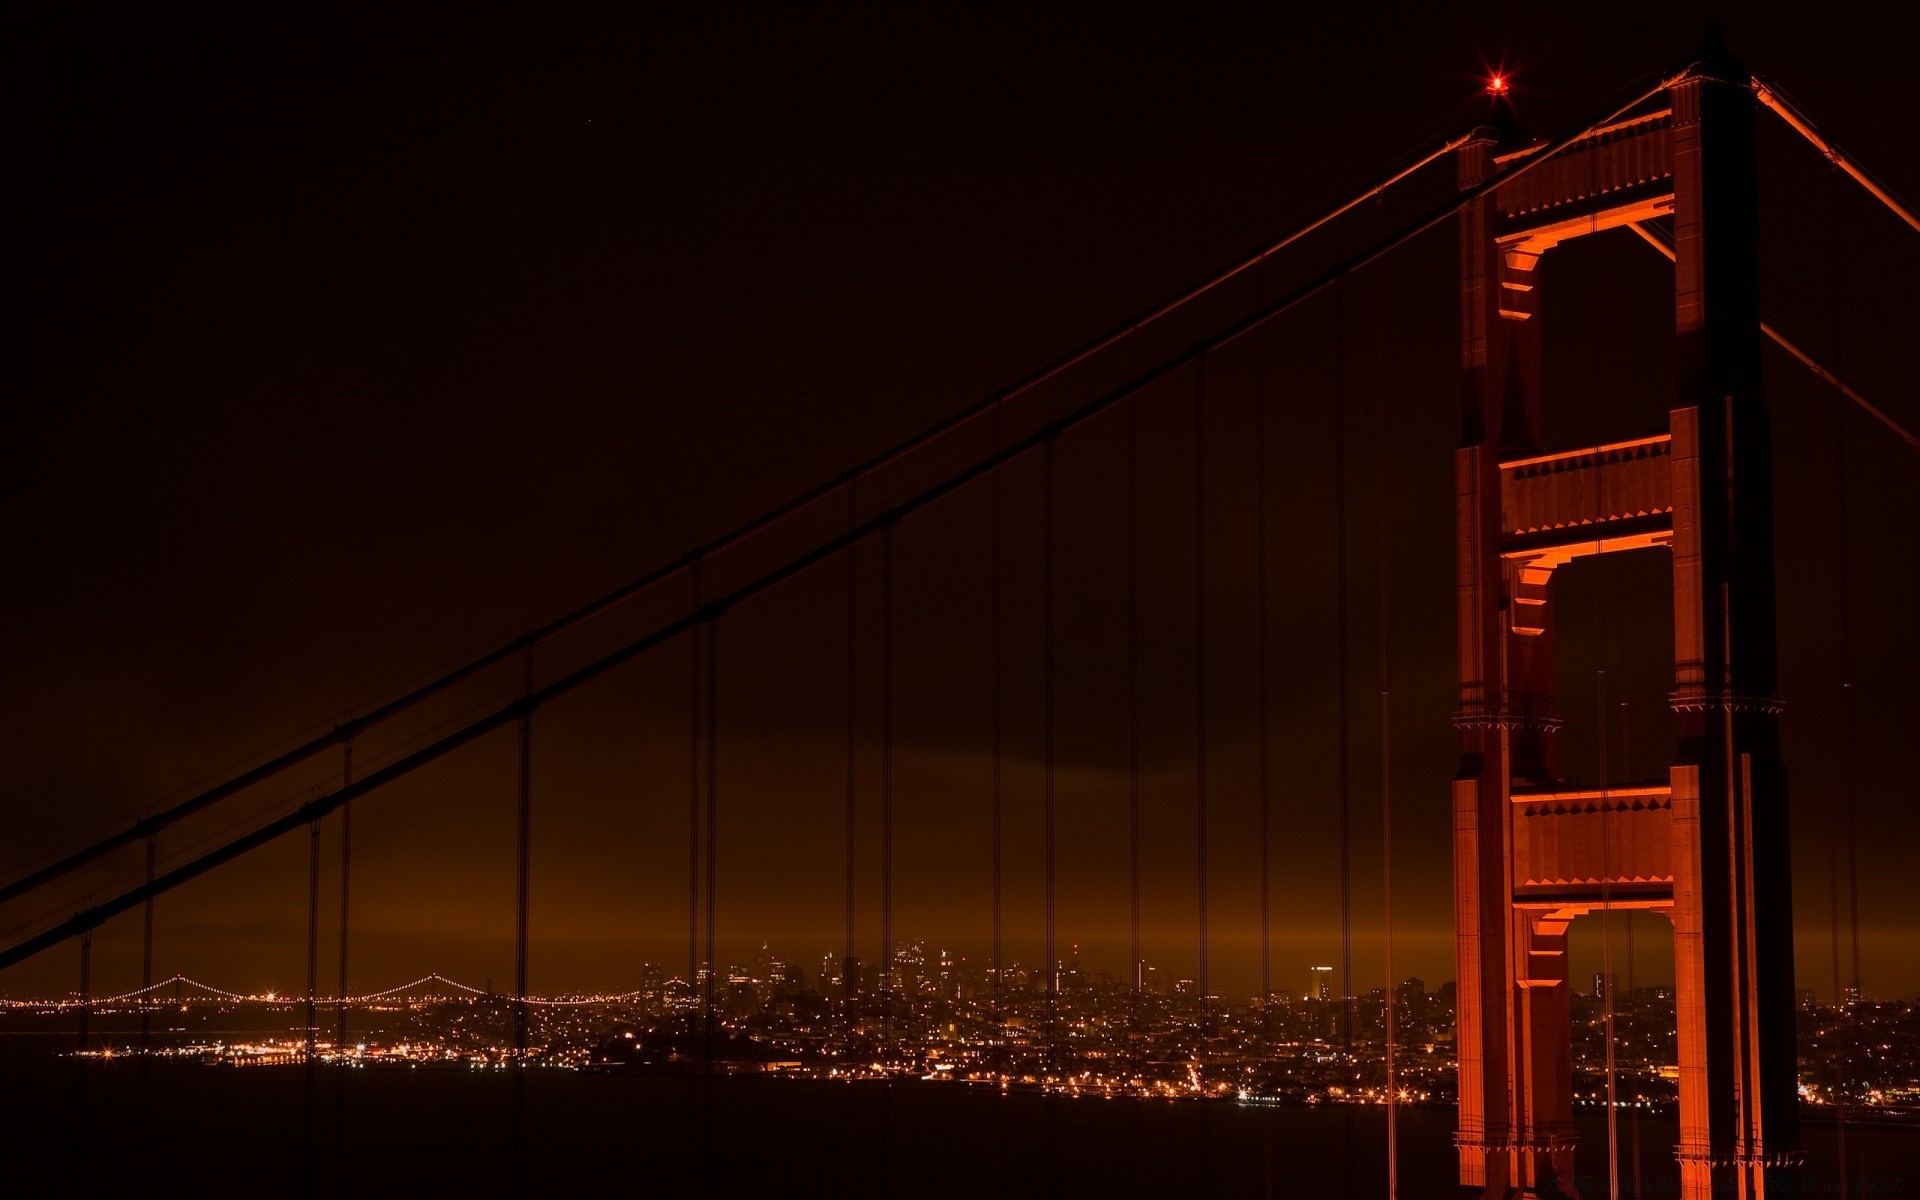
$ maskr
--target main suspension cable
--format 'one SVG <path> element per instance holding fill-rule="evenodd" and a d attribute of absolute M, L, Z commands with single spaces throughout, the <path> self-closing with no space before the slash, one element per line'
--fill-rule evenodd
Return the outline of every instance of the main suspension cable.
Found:
<path fill-rule="evenodd" d="M 1126 383 L 1052 420 L 848 531 L 793 556 L 698 609 L 672 619 L 559 678 L 530 697 L 505 704 L 351 784 L 208 851 L 153 881 L 98 903 L 87 903 L 59 924 L 0 950 L 0 969 L 94 927 L 114 915 L 302 826 L 318 808 L 326 811 L 406 775 L 518 717 L 521 710 L 565 693 L 701 623 L 710 613 L 725 611 L 786 581 L 882 528 L 953 494 L 1011 460 L 1019 458 L 1195 362 L 1201 356 L 1231 344 L 1348 275 L 1442 225 L 1470 205 L 1564 151 L 1596 129 L 1688 75 L 1691 69 L 1662 78 L 1578 131 L 1563 136 L 1494 177 L 1457 195 L 1389 236 L 1335 264 L 1255 312 L 1194 343 Z M 254 782 L 272 772 L 263 768 L 249 775 Z M 220 785 L 224 796 L 243 784 Z M 320 741 L 322 749 L 339 741 L 331 736 Z M 341 726 L 344 730 L 364 727 L 361 722 Z"/>
<path fill-rule="evenodd" d="M 1916 232 L 1920 232 L 1920 215 L 1892 194 L 1866 171 L 1818 133 L 1807 118 L 1774 87 L 1755 76 L 1751 81 L 1756 100 L 1780 117 L 1785 123 L 1817 149 L 1836 168 L 1855 181 L 1892 213 Z"/>
<path fill-rule="evenodd" d="M 1032 373 L 777 506 L 547 624 L 339 725 L 334 729 L 165 810 L 136 820 L 131 826 L 0 887 L 0 904 L 58 878 L 114 849 L 127 845 L 359 734 L 524 651 L 606 613 L 705 560 L 738 546 L 834 494 L 938 441 L 1050 381 L 1248 271 L 1258 268 L 1283 250 L 1451 152 L 1467 140 L 1467 135 L 1452 139 L 1326 213 L 1305 224 L 1211 278 L 1133 316 Z"/>
<path fill-rule="evenodd" d="M 1915 449 L 1920 451 L 1920 437 L 1878 406 L 1874 404 L 1764 319 L 1760 325 L 1761 332 L 1820 379 Z M 1675 260 L 1675 253 L 1669 241 L 1657 229 L 1638 222 L 1627 225 L 1648 244 L 1671 262 Z"/>

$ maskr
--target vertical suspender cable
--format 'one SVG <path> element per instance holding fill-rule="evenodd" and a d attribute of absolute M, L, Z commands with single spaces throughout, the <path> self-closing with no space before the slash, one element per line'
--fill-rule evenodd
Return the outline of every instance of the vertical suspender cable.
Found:
<path fill-rule="evenodd" d="M 1005 1016 L 1003 1006 L 1002 882 L 1003 791 L 1003 478 L 997 469 L 991 474 L 990 561 L 989 569 L 990 681 L 990 899 L 993 1037 L 996 1070 L 1005 1076 Z M 996 453 L 1000 446 L 1000 416 L 997 407 L 993 415 L 993 443 Z"/>
<path fill-rule="evenodd" d="M 1256 545 L 1255 584 L 1256 735 L 1259 862 L 1261 1060 L 1269 1062 L 1274 1052 L 1273 992 L 1271 970 L 1271 862 L 1270 695 L 1267 586 L 1269 570 L 1266 404 L 1266 373 L 1267 339 L 1264 326 L 1254 340 L 1255 541 Z M 1263 1107 L 1261 1126 L 1262 1158 L 1262 1196 L 1273 1200 L 1276 1179 L 1273 1149 L 1273 1112 Z"/>
<path fill-rule="evenodd" d="M 1336 707 L 1338 774 L 1338 884 L 1340 895 L 1342 1017 L 1341 1022 L 1342 1052 L 1350 1077 L 1353 1070 L 1353 1005 L 1351 993 L 1352 925 L 1350 844 L 1351 810 L 1350 735 L 1348 725 L 1349 695 L 1349 639 L 1347 601 L 1346 391 L 1344 361 L 1345 287 L 1342 279 L 1333 285 L 1334 325 L 1332 344 L 1334 375 L 1334 481 L 1337 682 Z M 1353 1108 L 1345 1106 L 1345 1195 L 1352 1196 L 1355 1152 Z"/>
<path fill-rule="evenodd" d="M 1056 736 L 1055 555 L 1055 442 L 1050 439 L 1043 445 L 1042 548 L 1042 677 L 1043 811 L 1045 996 L 1046 1180 L 1049 1191 L 1057 1186 L 1056 1106 L 1060 1071 L 1057 1038 L 1059 968 L 1056 937 L 1056 834 L 1055 749 Z"/>
<path fill-rule="evenodd" d="M 316 1044 L 317 1036 L 318 938 L 319 927 L 321 822 L 317 819 L 310 823 L 306 993 L 304 1009 L 303 1109 L 302 1132 L 301 1181 L 303 1196 L 315 1195 L 315 1096 L 317 1061 Z"/>
<path fill-rule="evenodd" d="M 883 1195 L 891 1191 L 892 1165 L 891 1095 L 895 1065 L 895 1050 L 892 1021 L 897 989 L 893 929 L 893 828 L 894 584 L 893 525 L 887 525 L 881 533 L 881 869 L 882 1042 L 880 1055 L 884 1070 L 882 1097 L 881 1187 Z"/>
<path fill-rule="evenodd" d="M 150 1029 L 154 933 L 154 899 L 150 897 L 143 906 L 143 936 L 140 1046 L 144 1055 L 149 1045 Z M 156 858 L 156 835 L 150 833 L 145 840 L 145 883 L 150 886 L 154 878 Z"/>
<path fill-rule="evenodd" d="M 1861 999 L 1856 822 L 1855 818 L 1852 719 L 1851 643 L 1848 514 L 1848 476 L 1845 407 L 1837 390 L 1834 399 L 1834 483 L 1836 536 L 1831 540 L 1835 559 L 1832 575 L 1838 644 L 1836 659 L 1839 675 L 1838 710 L 1841 826 L 1844 834 L 1851 992 L 1841 995 L 1836 978 L 1836 1004 Z M 1830 285 L 1834 323 L 1833 371 L 1837 377 L 1844 373 L 1844 290 L 1841 286 L 1840 176 L 1837 167 L 1830 172 Z M 1850 1194 L 1850 1176 L 1844 1104 L 1835 1103 L 1836 1147 L 1841 1200 Z M 1854 1047 L 1853 1010 L 1847 1006 L 1847 1064 L 1851 1068 Z M 1836 938 L 1836 977 L 1838 951 Z"/>
<path fill-rule="evenodd" d="M 1641 1160 L 1640 1097 L 1629 1108 L 1630 1173 L 1633 1200 L 1641 1200 Z M 1619 702 L 1619 724 L 1621 732 L 1620 771 L 1624 780 L 1631 782 L 1638 778 L 1633 772 L 1629 702 L 1624 699 Z M 1637 986 L 1635 976 L 1635 923 L 1633 911 L 1629 910 L 1626 915 L 1626 982 L 1625 995 L 1633 1003 Z M 1635 1029 L 1644 1036 L 1645 1028 L 1636 1002 Z M 1623 679 L 1623 692 L 1631 692 L 1625 685 L 1628 681 Z"/>
<path fill-rule="evenodd" d="M 990 870 L 992 1066 L 1003 1086 L 997 1096 L 1003 1099 L 1008 1072 L 1003 984 L 1004 970 L 1002 935 L 1003 745 L 1004 714 L 1003 683 L 1003 473 L 997 469 L 991 473 L 990 557 L 989 572 L 990 680 Z M 1004 1194 L 1005 1103 L 996 1103 L 993 1163 L 993 1194 Z M 992 447 L 997 454 L 1001 446 L 1001 414 L 997 405 L 992 412 Z"/>
<path fill-rule="evenodd" d="M 1600 876 L 1602 964 L 1599 988 L 1603 1020 L 1603 1051 L 1606 1115 L 1608 1200 L 1620 1200 L 1616 1010 L 1612 931 L 1612 892 L 1610 766 L 1608 758 L 1608 708 L 1606 671 L 1609 645 L 1606 582 L 1606 540 L 1603 533 L 1597 540 L 1594 568 L 1596 770 L 1600 795 Z M 1610 512 L 1607 503 L 1607 473 L 1604 455 L 1594 455 L 1595 485 L 1600 513 Z M 1604 434 L 1598 407 L 1594 408 L 1590 442 L 1597 446 L 1603 443 Z M 1595 188 L 1592 161 L 1587 164 L 1589 193 Z"/>
<path fill-rule="evenodd" d="M 1049 440 L 1043 448 L 1042 590 L 1042 677 L 1044 940 L 1046 1023 L 1046 1070 L 1050 1077 L 1058 1072 L 1057 1041 L 1058 967 L 1056 917 L 1056 834 L 1055 749 L 1056 744 L 1055 629 L 1055 443 Z"/>
<path fill-rule="evenodd" d="M 858 781 L 857 777 L 858 691 L 858 542 L 846 548 L 844 670 L 845 761 L 844 834 L 844 926 L 841 968 L 842 1003 L 846 1049 L 851 1067 L 857 1014 L 856 917 L 856 844 Z M 858 522 L 857 484 L 848 485 L 848 527 L 851 531 Z"/>
<path fill-rule="evenodd" d="M 83 1053 L 88 1048 L 89 1026 L 92 1009 L 91 982 L 91 950 L 92 930 L 83 931 L 80 940 L 80 977 L 79 982 L 80 1002 L 78 1010 L 77 1049 Z M 80 1074 L 84 1087 L 84 1070 Z"/>
<path fill-rule="evenodd" d="M 712 1064 L 715 1041 L 715 992 L 718 969 L 716 938 L 717 834 L 717 799 L 719 731 L 719 620 L 715 616 L 705 623 L 707 637 L 706 754 L 705 838 L 706 842 L 705 897 L 705 953 L 707 972 L 703 1001 L 708 1064 Z"/>
<path fill-rule="evenodd" d="M 1139 458 L 1138 399 L 1127 402 L 1127 494 L 1126 621 L 1129 868 L 1130 994 L 1129 1023 L 1129 1068 L 1137 1071 L 1140 1066 L 1140 1016 L 1143 982 L 1143 960 L 1141 942 L 1141 775 L 1139 685 L 1140 670 L 1139 537 Z"/>
<path fill-rule="evenodd" d="M 321 822 L 316 820 L 311 823 L 309 838 L 309 865 L 307 963 L 304 1042 L 310 1079 L 315 1053 L 317 1031 L 318 945 L 320 889 L 320 850 Z"/>
<path fill-rule="evenodd" d="M 1272 1037 L 1272 987 L 1270 922 L 1271 900 L 1271 808 L 1270 799 L 1268 619 L 1267 587 L 1268 565 L 1268 514 L 1265 370 L 1265 330 L 1256 337 L 1254 348 L 1255 382 L 1254 408 L 1255 646 L 1255 720 L 1259 854 L 1258 861 L 1260 944 L 1259 948 L 1261 1027 L 1266 1038 Z"/>
<path fill-rule="evenodd" d="M 1195 773 L 1196 871 L 1198 922 L 1198 1025 L 1195 1075 L 1200 1087 L 1202 1142 L 1201 1146 L 1200 1193 L 1210 1194 L 1210 1129 L 1206 1093 L 1210 1020 L 1208 779 L 1207 774 L 1208 726 L 1206 661 L 1207 657 L 1205 389 L 1205 356 L 1194 363 L 1193 457 L 1194 461 L 1194 571 Z"/>
<path fill-rule="evenodd" d="M 1608 1168 L 1608 1200 L 1620 1200 L 1615 988 L 1612 941 L 1612 896 L 1610 828 L 1610 775 L 1607 748 L 1607 685 L 1605 665 L 1609 631 L 1605 618 L 1605 537 L 1599 539 L 1595 565 L 1595 592 L 1596 654 L 1599 664 L 1595 675 L 1597 772 L 1600 792 L 1602 967 L 1599 991 L 1602 1003 Z M 1596 484 L 1601 512 L 1606 512 L 1606 485 L 1604 465 L 1596 462 Z"/>
<path fill-rule="evenodd" d="M 338 957 L 335 1045 L 344 1048 L 347 1035 L 348 962 L 352 831 L 351 826 L 352 805 L 350 800 L 341 804 Z M 353 766 L 352 759 L 353 743 L 351 738 L 342 744 L 342 789 L 352 784 Z"/>
<path fill-rule="evenodd" d="M 1396 1038 L 1396 977 L 1393 954 L 1392 854 L 1392 786 L 1389 563 L 1387 536 L 1387 492 L 1386 483 L 1387 435 L 1384 379 L 1383 292 L 1377 281 L 1374 289 L 1375 331 L 1375 466 L 1377 609 L 1377 674 L 1379 695 L 1381 856 L 1381 887 L 1384 989 L 1384 1053 L 1386 1082 L 1387 1200 L 1396 1200 L 1398 1176 L 1397 1138 L 1398 1118 Z"/>
<path fill-rule="evenodd" d="M 716 937 L 717 807 L 719 724 L 719 621 L 717 615 L 704 621 L 707 645 L 706 664 L 706 796 L 704 829 L 706 846 L 705 892 L 705 945 L 706 975 L 701 1004 L 703 1014 L 705 1070 L 702 1107 L 704 1188 L 708 1197 L 717 1193 L 717 1156 L 715 1106 L 715 1073 L 716 1026 L 715 995 L 718 966 Z"/>
<path fill-rule="evenodd" d="M 702 720 L 701 698 L 703 665 L 701 628 L 696 626 L 688 632 L 689 663 L 688 728 L 688 755 L 687 940 L 688 1053 L 691 1058 L 700 1052 L 696 1019 L 699 1010 L 702 979 L 700 972 L 699 926 L 701 760 L 700 755 Z M 692 599 L 695 608 L 701 603 L 700 564 L 696 562 L 691 571 Z"/>
<path fill-rule="evenodd" d="M 518 732 L 517 859 L 515 971 L 513 1023 L 517 1066 L 524 1067 L 528 1050 L 528 1016 L 526 998 L 528 991 L 528 941 L 530 906 L 530 845 L 532 792 L 533 712 L 530 707 L 521 715 Z M 525 658 L 525 692 L 532 695 L 533 656 L 530 649 Z"/>
<path fill-rule="evenodd" d="M 892 905 L 893 897 L 893 693 L 894 581 L 893 528 L 891 524 L 881 531 L 881 765 L 880 811 L 882 1035 L 882 1063 L 891 1075 L 894 1055 L 891 1018 L 896 990 Z"/>

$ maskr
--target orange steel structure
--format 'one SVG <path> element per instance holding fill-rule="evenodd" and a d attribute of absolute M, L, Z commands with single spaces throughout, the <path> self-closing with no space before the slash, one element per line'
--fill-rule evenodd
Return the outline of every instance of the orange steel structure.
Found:
<path fill-rule="evenodd" d="M 1566 928 L 1576 917 L 1610 907 L 1664 913 L 1674 926 L 1682 1195 L 1761 1198 L 1790 1190 L 1798 1167 L 1786 780 L 1778 753 L 1770 433 L 1760 394 L 1754 92 L 1744 68 L 1724 57 L 1701 63 L 1635 110 L 1469 205 L 1460 216 L 1464 430 L 1456 461 L 1460 767 L 1452 786 L 1458 978 L 1459 1183 L 1486 1197 L 1568 1195 L 1574 1186 Z M 1552 453 L 1543 445 L 1539 260 L 1561 241 L 1665 216 L 1673 220 L 1679 379 L 1667 433 Z M 1663 549 L 1672 555 L 1677 750 L 1663 785 L 1575 787 L 1554 773 L 1553 571 L 1582 555 Z M 1507 129 L 1484 128 L 1454 153 L 1463 193 L 1544 148 Z"/>

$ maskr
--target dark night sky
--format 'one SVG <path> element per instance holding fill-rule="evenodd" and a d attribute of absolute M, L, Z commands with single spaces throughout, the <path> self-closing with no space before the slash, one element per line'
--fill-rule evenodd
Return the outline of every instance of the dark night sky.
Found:
<path fill-rule="evenodd" d="M 1519 5 L 1400 17 L 1361 5 L 1308 22 L 1282 8 L 1050 15 L 948 8 L 637 22 L 290 11 L 124 20 L 65 9 L 33 29 L 7 18 L 4 375 L 9 406 L 0 870 L 9 875 L 585 600 L 918 429 L 1251 249 L 1483 111 L 1482 64 L 1511 66 L 1524 119 L 1551 130 L 1697 45 L 1705 11 L 1556 17 Z M 1215 982 L 1242 994 L 1257 981 L 1252 419 L 1256 380 L 1268 402 L 1275 986 L 1338 956 L 1331 415 L 1336 304 L 1324 296 L 1207 367 L 1209 680 Z M 1439 231 L 1343 289 L 1351 488 L 1355 984 L 1379 982 L 1378 529 L 1389 563 L 1397 974 L 1452 977 L 1445 782 L 1453 770 L 1450 458 L 1458 414 L 1452 231 Z M 638 961 L 686 962 L 686 646 L 677 643 L 541 714 L 537 755 L 534 989 L 634 986 Z M 764 938 L 811 970 L 840 937 L 844 568 L 836 561 L 728 618 L 723 634 L 719 953 L 737 961 Z M 896 934 L 981 956 L 987 931 L 987 497 L 973 488 L 897 532 Z M 1125 964 L 1124 418 L 1079 432 L 1059 449 L 1060 938 L 1116 974 Z M 1916 457 L 1853 413 L 1845 417 L 1860 908 L 1866 986 L 1880 994 L 1920 992 L 1920 906 L 1910 886 L 1912 771 L 1898 758 L 1916 722 Z M 467 979 L 511 977 L 513 740 L 498 735 L 356 807 L 355 987 L 381 987 L 433 968 Z M 1911 426 L 1920 424 L 1916 240 L 1773 123 L 1763 127 L 1765 304 L 1773 318 Z M 1782 633 L 1802 984 L 1830 989 L 1828 840 L 1839 775 L 1834 401 L 1770 349 L 1767 384 L 1778 437 Z M 1192 377 L 1158 386 L 1140 403 L 1147 958 L 1186 973 L 1194 963 Z M 1672 397 L 1669 268 L 1623 231 L 1554 252 L 1545 276 L 1550 433 L 1563 445 L 1655 431 Z M 1906 197 L 1920 196 L 1910 113 L 1916 17 L 1834 4 L 1731 13 L 1732 45 Z M 234 986 L 296 988 L 304 976 L 305 839 L 294 837 L 183 888 L 160 903 L 158 967 Z M 1027 461 L 1007 474 L 1008 953 L 1032 963 L 1039 947 L 1039 463 Z M 1593 571 L 1563 572 L 1563 706 L 1578 729 L 1602 658 L 1631 711 L 1631 776 L 1664 769 L 1668 617 L 1659 557 L 1606 564 L 1607 621 L 1595 622 Z M 1445 168 L 1133 349 L 1148 364 L 1446 192 Z M 862 552 L 860 926 L 869 957 L 878 938 L 878 553 Z M 327 779 L 333 760 L 166 837 L 169 855 Z M 95 978 L 106 990 L 138 982 L 138 917 L 101 932 Z M 682 602 L 684 588 L 540 659 L 543 678 Z M 1125 375 L 1123 355 L 1008 415 L 1013 431 Z M 131 854 L 59 894 L 0 913 L 9 929 L 139 869 Z M 5 990 L 71 987 L 70 947 L 8 972 Z M 713 572 L 732 580 L 834 525 L 839 509 Z M 512 688 L 509 671 L 455 697 L 407 737 Z M 939 473 L 923 464 L 862 489 L 868 512 Z M 1591 733 L 1567 736 L 1563 767 L 1591 773 Z M 332 938 L 334 829 L 327 828 L 323 936 Z"/>

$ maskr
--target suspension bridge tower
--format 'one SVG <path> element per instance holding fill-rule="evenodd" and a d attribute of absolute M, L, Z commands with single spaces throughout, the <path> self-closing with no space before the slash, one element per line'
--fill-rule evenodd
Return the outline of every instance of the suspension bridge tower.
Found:
<path fill-rule="evenodd" d="M 1786 779 L 1778 750 L 1770 432 L 1760 393 L 1754 96 L 1745 70 L 1722 54 L 1710 56 L 1641 105 L 1519 173 L 1513 169 L 1546 148 L 1505 129 L 1484 128 L 1455 153 L 1463 192 L 1505 173 L 1514 177 L 1468 205 L 1460 219 L 1464 431 L 1456 462 L 1460 768 L 1452 786 L 1458 982 L 1459 1180 L 1464 1190 L 1491 1198 L 1570 1195 L 1574 1189 L 1567 927 L 1576 917 L 1608 908 L 1661 912 L 1673 924 L 1678 1030 L 1681 1183 L 1684 1197 L 1780 1197 L 1793 1188 L 1798 1166 Z M 1553 451 L 1543 437 L 1539 260 L 1572 237 L 1661 218 L 1673 221 L 1678 384 L 1667 431 L 1627 441 Z M 1666 780 L 1653 786 L 1575 785 L 1555 775 L 1553 571 L 1581 556 L 1649 550 L 1671 554 L 1677 745 Z"/>

